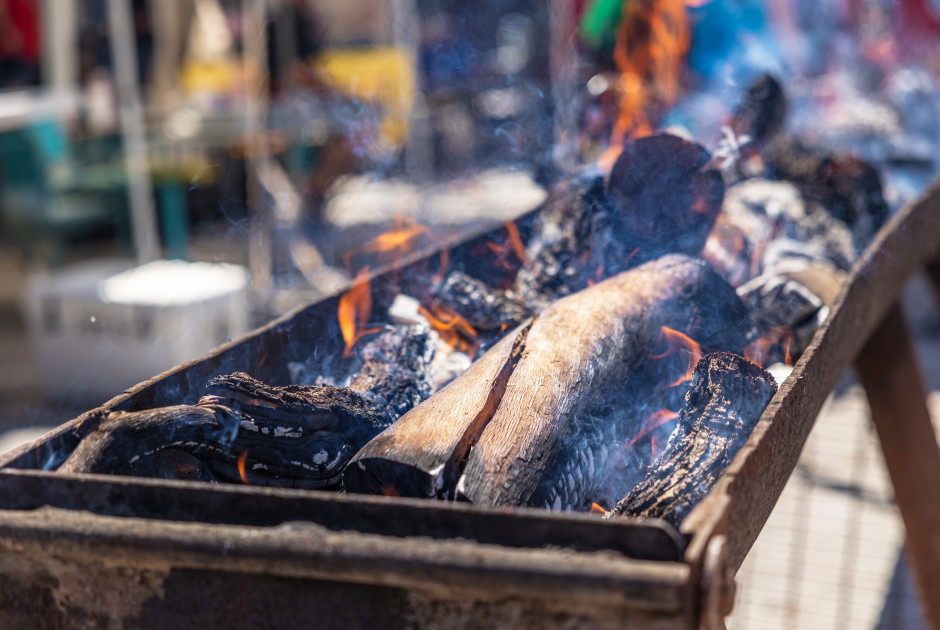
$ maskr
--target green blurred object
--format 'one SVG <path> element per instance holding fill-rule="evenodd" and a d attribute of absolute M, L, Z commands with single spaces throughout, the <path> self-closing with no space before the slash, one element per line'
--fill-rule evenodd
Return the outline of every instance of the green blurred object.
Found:
<path fill-rule="evenodd" d="M 126 179 L 123 168 L 116 162 L 92 163 L 80 156 L 73 155 L 73 144 L 58 121 L 44 118 L 23 128 L 0 134 L 0 171 L 3 180 L 0 195 L 4 223 L 20 234 L 25 244 L 27 256 L 34 261 L 42 258 L 51 268 L 64 264 L 66 247 L 71 239 L 113 224 L 119 240 L 129 244 L 128 215 L 126 201 Z"/>
<path fill-rule="evenodd" d="M 613 47 L 616 40 L 616 31 L 622 15 L 624 5 L 627 0 L 591 0 L 585 8 L 579 28 L 579 35 L 582 41 L 593 50 L 597 51 Z"/>

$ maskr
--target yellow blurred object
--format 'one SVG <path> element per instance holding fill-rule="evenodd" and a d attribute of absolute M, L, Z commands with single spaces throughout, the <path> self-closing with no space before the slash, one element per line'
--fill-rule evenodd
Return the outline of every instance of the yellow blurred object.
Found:
<path fill-rule="evenodd" d="M 247 84 L 243 79 L 245 68 L 239 59 L 234 57 L 209 60 L 189 60 L 184 63 L 180 76 L 180 86 L 184 94 L 197 94 L 232 95 L 237 92 L 240 87 Z"/>
<path fill-rule="evenodd" d="M 312 61 L 312 66 L 328 84 L 344 96 L 378 106 L 381 110 L 380 139 L 390 148 L 399 148 L 403 145 L 409 130 L 410 117 L 415 95 L 416 83 L 413 58 L 403 49 L 387 46 L 371 48 L 335 48 L 327 49 Z"/>

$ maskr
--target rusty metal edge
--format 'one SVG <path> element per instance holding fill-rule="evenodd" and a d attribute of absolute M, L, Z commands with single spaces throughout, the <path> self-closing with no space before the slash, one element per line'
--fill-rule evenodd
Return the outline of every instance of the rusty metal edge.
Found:
<path fill-rule="evenodd" d="M 767 407 L 749 439 L 710 493 L 682 523 L 680 531 L 691 537 L 685 557 L 693 572 L 692 579 L 697 582 L 710 539 L 720 534 L 727 534 L 726 563 L 736 572 L 762 529 L 792 472 L 823 403 L 890 307 L 896 302 L 907 280 L 917 271 L 940 254 L 940 179 L 935 179 L 924 193 L 901 209 L 881 229 L 862 255 L 836 301 L 828 318 Z"/>
<path fill-rule="evenodd" d="M 610 520 L 586 513 L 552 512 L 530 508 L 483 508 L 466 503 L 449 503 L 412 498 L 346 494 L 324 491 L 308 490 L 89 474 L 67 474 L 30 470 L 7 469 L 0 472 L 0 510 L 31 511 L 44 506 L 92 513 L 102 516 L 131 517 L 160 522 L 196 522 L 208 525 L 276 526 L 289 521 L 306 521 L 333 531 L 346 530 L 397 538 L 461 539 L 511 548 L 536 550 L 550 548 L 584 552 L 612 552 L 637 561 L 681 562 L 684 547 L 677 531 L 662 519 L 647 518 Z"/>
<path fill-rule="evenodd" d="M 683 617 L 689 616 L 689 568 L 686 564 L 628 560 L 613 552 L 576 552 L 560 549 L 520 550 L 462 540 L 404 539 L 345 531 L 333 531 L 307 522 L 294 522 L 275 527 L 254 527 L 154 521 L 129 517 L 110 517 L 48 507 L 30 511 L 0 510 L 0 551 L 63 559 L 74 562 L 93 561 L 133 568 L 214 570 L 381 585 L 424 591 L 464 591 L 495 599 L 509 596 L 642 610 Z"/>

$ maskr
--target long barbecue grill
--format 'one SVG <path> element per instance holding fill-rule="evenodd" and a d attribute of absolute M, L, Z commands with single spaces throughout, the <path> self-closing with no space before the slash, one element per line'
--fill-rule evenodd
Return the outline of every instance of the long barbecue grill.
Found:
<path fill-rule="evenodd" d="M 939 522 L 940 460 L 903 322 L 895 303 L 907 277 L 940 257 L 940 189 L 935 185 L 893 217 L 867 249 L 834 304 L 829 317 L 768 406 L 751 437 L 706 499 L 677 528 L 657 519 L 602 520 L 595 515 L 524 509 L 497 509 L 403 498 L 53 472 L 82 438 L 90 411 L 0 460 L 0 575 L 4 585 L 0 621 L 7 628 L 41 617 L 49 627 L 177 627 L 182 623 L 223 628 L 285 627 L 299 623 L 328 627 L 578 627 L 719 628 L 734 604 L 734 576 L 782 492 L 822 404 L 846 368 L 856 361 L 870 401 L 909 536 L 909 546 L 930 616 L 939 620 L 940 549 L 927 533 Z M 181 365 L 110 400 L 101 409 L 130 411 L 195 401 L 209 378 L 238 369 L 274 382 L 286 380 L 286 366 L 304 346 L 339 352 L 342 344 L 335 320 L 337 296 L 294 312 L 195 361 Z M 387 305 L 397 290 L 408 292 L 439 265 L 440 252 L 415 256 L 371 280 L 375 301 Z M 485 234 L 453 246 L 453 253 L 468 252 L 495 235 Z"/>

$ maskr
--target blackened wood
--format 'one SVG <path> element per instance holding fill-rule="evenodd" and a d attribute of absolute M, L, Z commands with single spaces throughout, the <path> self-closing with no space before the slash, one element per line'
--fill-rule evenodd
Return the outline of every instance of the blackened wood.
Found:
<path fill-rule="evenodd" d="M 608 189 L 618 204 L 619 231 L 632 240 L 641 253 L 657 256 L 666 252 L 679 252 L 695 256 L 701 251 L 713 223 L 721 208 L 725 188 L 720 172 L 712 166 L 710 154 L 700 145 L 668 134 L 640 138 L 626 145 L 614 165 L 609 176 Z"/>
<path fill-rule="evenodd" d="M 736 454 L 744 444 L 776 390 L 776 383 L 770 374 L 737 354 L 726 352 L 717 352 L 704 356 L 696 366 L 686 403 L 680 413 L 678 425 L 661 455 L 652 463 L 645 479 L 608 513 L 608 517 L 625 515 L 660 517 L 677 526 L 694 506 L 705 497 Z"/>
<path fill-rule="evenodd" d="M 792 137 L 780 137 L 768 146 L 767 157 L 771 172 L 775 177 L 793 182 L 808 201 L 821 204 L 832 216 L 846 224 L 853 233 L 856 248 L 860 251 L 867 247 L 875 232 L 883 225 L 890 215 L 890 210 L 884 199 L 882 183 L 877 169 L 863 160 L 851 155 L 834 153 L 822 149 L 811 147 Z"/>
<path fill-rule="evenodd" d="M 337 485 L 342 468 L 359 447 L 388 424 L 385 409 L 347 388 L 294 386 L 272 387 L 241 373 L 215 378 L 210 383 L 211 394 L 204 397 L 198 405 L 180 405 L 136 412 L 107 411 L 89 420 L 94 426 L 61 467 L 58 472 L 86 472 L 181 478 L 235 482 L 247 480 L 256 484 L 317 488 Z M 243 473 L 239 471 L 238 458 L 244 456 Z"/>
<path fill-rule="evenodd" d="M 786 95 L 778 80 L 769 74 L 764 74 L 753 81 L 746 90 L 733 116 L 731 126 L 736 135 L 740 137 L 746 136 L 749 142 L 763 144 L 775 136 L 782 128 L 786 117 L 788 106 Z"/>
<path fill-rule="evenodd" d="M 436 299 L 450 307 L 459 314 L 475 329 L 482 332 L 494 332 L 516 327 L 532 315 L 531 308 L 525 305 L 514 292 L 490 288 L 487 284 L 460 271 L 453 271 L 442 282 L 432 288 L 432 294 Z"/>
<path fill-rule="evenodd" d="M 538 216 L 527 250 L 525 264 L 517 275 L 514 291 L 528 305 L 541 308 L 553 301 L 668 253 L 683 253 L 694 256 L 700 252 L 722 203 L 724 188 L 720 173 L 711 166 L 709 153 L 701 146 L 674 136 L 663 134 L 638 139 L 626 145 L 606 181 L 601 177 L 576 179 L 557 186 L 544 210 Z"/>
<path fill-rule="evenodd" d="M 378 405 L 385 411 L 387 423 L 392 422 L 428 397 L 433 389 L 433 375 L 431 365 L 436 349 L 436 339 L 426 326 L 389 326 L 377 335 L 370 336 L 360 341 L 355 350 L 362 361 L 355 373 L 346 380 L 346 386 Z"/>

